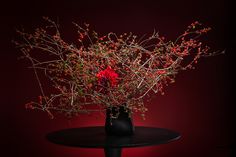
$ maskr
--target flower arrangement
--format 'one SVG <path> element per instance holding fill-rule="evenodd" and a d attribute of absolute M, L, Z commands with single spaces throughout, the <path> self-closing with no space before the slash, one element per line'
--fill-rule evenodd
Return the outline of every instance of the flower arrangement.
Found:
<path fill-rule="evenodd" d="M 163 94 L 163 88 L 170 83 L 174 83 L 176 74 L 183 70 L 192 69 L 199 59 L 204 56 L 211 56 L 216 54 L 216 52 L 209 52 L 209 48 L 201 42 L 199 37 L 208 32 L 211 28 L 204 28 L 199 22 L 195 22 L 188 26 L 187 30 L 174 41 L 167 41 L 155 31 L 148 37 L 143 36 L 139 38 L 131 33 L 125 33 L 119 36 L 111 32 L 104 36 L 100 36 L 95 31 L 91 31 L 87 23 L 83 27 L 73 22 L 77 30 L 78 39 L 75 43 L 71 44 L 65 41 L 59 30 L 59 25 L 45 16 L 46 26 L 37 28 L 33 33 L 17 30 L 21 38 L 20 40 L 14 42 L 17 47 L 23 52 L 23 57 L 30 61 L 40 88 L 41 94 L 38 98 L 38 101 L 33 101 L 26 104 L 26 108 L 35 109 L 45 111 L 53 118 L 55 112 L 63 113 L 67 116 L 71 117 L 81 113 L 87 113 L 95 111 L 102 111 L 117 106 L 123 106 L 133 113 L 138 112 L 144 117 L 145 112 L 148 110 L 144 104 L 144 98 L 149 96 L 153 93 L 159 93 Z M 45 76 L 50 82 L 52 88 L 52 92 L 46 93 L 44 82 L 41 80 L 41 76 Z"/>

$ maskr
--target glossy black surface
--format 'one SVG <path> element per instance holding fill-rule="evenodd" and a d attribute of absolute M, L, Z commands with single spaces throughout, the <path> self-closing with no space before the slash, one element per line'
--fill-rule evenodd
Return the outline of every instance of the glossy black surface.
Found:
<path fill-rule="evenodd" d="M 50 133 L 46 136 L 49 141 L 53 143 L 62 145 L 67 146 L 77 147 L 92 148 L 115 148 L 136 147 L 154 145 L 156 145 L 170 142 L 174 140 L 176 140 L 180 138 L 180 134 L 174 131 L 173 131 L 166 129 L 161 128 L 143 127 L 135 127 L 135 132 L 133 135 L 129 136 L 107 136 L 105 132 L 105 128 L 102 126 L 95 126 L 97 127 L 93 127 L 75 128 L 62 130 Z"/>

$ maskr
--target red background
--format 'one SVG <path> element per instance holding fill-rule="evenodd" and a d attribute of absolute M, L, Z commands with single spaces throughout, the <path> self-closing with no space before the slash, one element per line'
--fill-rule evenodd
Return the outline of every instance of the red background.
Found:
<path fill-rule="evenodd" d="M 72 21 L 83 23 L 88 22 L 98 33 L 105 34 L 111 31 L 116 33 L 133 32 L 140 36 L 146 33 L 152 33 L 154 28 L 168 39 L 173 40 L 193 21 L 197 20 L 214 29 L 206 36 L 206 41 L 213 50 L 221 50 L 226 49 L 226 54 L 210 58 L 203 58 L 197 66 L 196 70 L 183 72 L 178 75 L 175 83 L 167 87 L 164 96 L 157 95 L 152 101 L 147 103 L 149 111 L 144 122 L 138 115 L 134 117 L 135 125 L 169 128 L 180 132 L 182 136 L 180 140 L 167 144 L 158 146 L 124 149 L 123 157 L 133 156 L 142 157 L 146 156 L 151 157 L 157 156 L 164 157 L 200 157 L 225 157 L 232 156 L 232 151 L 235 146 L 234 119 L 233 93 L 234 79 L 233 46 L 236 42 L 233 38 L 233 14 L 231 2 L 223 0 L 175 1 L 120 1 L 116 0 L 110 1 L 95 1 L 90 0 L 76 1 L 63 0 L 59 1 L 8 1 L 1 5 L 1 27 L 0 32 L 1 46 L 0 50 L 1 86 L 0 91 L 1 101 L 0 118 L 1 122 L 0 145 L 0 156 L 20 156 L 29 157 L 66 156 L 70 157 L 87 156 L 103 156 L 103 149 L 92 149 L 72 148 L 55 145 L 50 143 L 44 138 L 45 134 L 52 131 L 66 128 L 99 125 L 104 125 L 104 117 L 99 115 L 90 115 L 80 116 L 69 121 L 59 117 L 51 121 L 45 113 L 25 110 L 24 104 L 39 94 L 38 87 L 32 71 L 26 68 L 26 63 L 18 58 L 20 53 L 11 42 L 15 35 L 14 28 L 23 26 L 29 30 L 41 23 L 41 16 L 45 15 L 53 18 L 58 18 L 67 39 L 72 41 L 74 38 Z"/>

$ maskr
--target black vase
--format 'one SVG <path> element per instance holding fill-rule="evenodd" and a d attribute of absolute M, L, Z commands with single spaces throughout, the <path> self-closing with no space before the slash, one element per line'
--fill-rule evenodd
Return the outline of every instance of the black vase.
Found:
<path fill-rule="evenodd" d="M 118 106 L 120 107 L 114 107 L 107 109 L 106 115 L 105 130 L 107 135 L 120 136 L 128 136 L 134 134 L 134 128 L 131 116 L 129 110 L 124 110 L 126 109 L 122 106 Z M 114 116 L 115 118 L 111 117 Z"/>

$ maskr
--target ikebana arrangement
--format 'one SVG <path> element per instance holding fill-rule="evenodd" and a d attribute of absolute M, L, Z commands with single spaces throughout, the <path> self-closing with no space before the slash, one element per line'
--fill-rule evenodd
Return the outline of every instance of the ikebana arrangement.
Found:
<path fill-rule="evenodd" d="M 192 23 L 182 34 L 173 41 L 168 41 L 156 32 L 147 37 L 138 37 L 130 33 L 126 33 L 119 35 L 111 32 L 103 36 L 98 35 L 95 31 L 90 30 L 89 24 L 80 25 L 73 23 L 77 31 L 78 39 L 73 44 L 66 42 L 61 34 L 59 25 L 49 18 L 45 17 L 44 19 L 47 24 L 43 27 L 36 28 L 34 32 L 30 33 L 20 30 L 16 30 L 21 38 L 13 43 L 23 52 L 23 57 L 29 60 L 36 77 L 41 93 L 37 100 L 28 102 L 25 108 L 41 110 L 47 112 L 52 119 L 55 113 L 62 113 L 69 117 L 77 115 L 81 113 L 88 113 L 96 111 L 102 112 L 116 108 L 122 107 L 124 111 L 130 114 L 138 112 L 143 118 L 147 109 L 144 103 L 144 98 L 148 97 L 154 93 L 164 93 L 163 88 L 167 85 L 175 81 L 175 76 L 181 71 L 192 69 L 201 57 L 212 56 L 218 52 L 209 52 L 209 47 L 200 41 L 200 37 L 211 29 L 203 27 L 201 23 L 197 22 Z M 119 108 L 115 114 L 109 111 L 110 118 L 117 118 L 119 115 Z M 51 84 L 44 84 L 43 77 L 47 78 Z M 50 86 L 50 92 L 44 88 Z"/>

